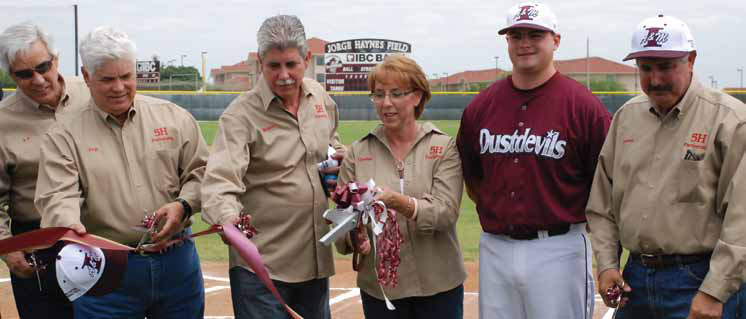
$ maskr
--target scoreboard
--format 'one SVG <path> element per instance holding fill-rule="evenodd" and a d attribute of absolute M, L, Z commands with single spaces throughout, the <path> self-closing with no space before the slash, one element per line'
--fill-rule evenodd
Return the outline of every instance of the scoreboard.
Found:
<path fill-rule="evenodd" d="M 353 39 L 327 43 L 325 47 L 325 58 L 326 90 L 331 92 L 354 91 L 367 91 L 368 88 L 367 83 L 368 74 L 375 66 L 383 61 L 388 54 L 400 54 L 407 55 L 411 53 L 411 45 L 405 42 L 383 39 Z"/>

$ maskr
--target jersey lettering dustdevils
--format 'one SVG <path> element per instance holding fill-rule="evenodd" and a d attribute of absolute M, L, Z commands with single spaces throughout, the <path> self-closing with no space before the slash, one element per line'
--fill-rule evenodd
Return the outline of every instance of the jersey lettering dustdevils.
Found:
<path fill-rule="evenodd" d="M 475 97 L 464 111 L 457 139 L 465 182 L 473 196 L 483 229 L 488 232 L 497 234 L 544 229 L 585 221 L 584 209 L 586 205 L 598 155 L 610 122 L 610 114 L 599 100 L 577 81 L 557 73 L 542 85 L 531 90 L 519 90 L 512 86 L 512 77 L 499 81 Z"/>
<path fill-rule="evenodd" d="M 565 147 L 568 141 L 560 139 L 560 133 L 555 130 L 550 130 L 542 135 L 531 134 L 532 128 L 526 128 L 522 134 L 519 130 L 515 130 L 512 134 L 491 134 L 489 129 L 484 128 L 480 130 L 480 141 L 481 149 L 480 154 L 484 154 L 488 153 L 495 154 L 533 154 L 540 156 L 556 159 L 561 159 L 565 153 Z"/>

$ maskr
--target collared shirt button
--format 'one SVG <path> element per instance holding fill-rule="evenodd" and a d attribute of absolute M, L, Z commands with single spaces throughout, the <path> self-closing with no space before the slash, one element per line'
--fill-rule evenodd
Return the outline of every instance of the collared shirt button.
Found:
<path fill-rule="evenodd" d="M 519 162 L 519 159 L 518 158 L 514 158 L 514 163 L 518 164 L 517 163 Z"/>
<path fill-rule="evenodd" d="M 653 184 L 649 184 L 649 186 L 652 190 L 654 187 L 654 185 Z"/>
<path fill-rule="evenodd" d="M 519 127 L 523 127 L 524 126 L 524 122 L 519 122 L 518 125 Z"/>
<path fill-rule="evenodd" d="M 521 110 L 525 111 L 527 109 L 527 105 L 522 105 L 521 108 Z"/>
<path fill-rule="evenodd" d="M 660 154 L 658 154 L 654 157 L 658 160 L 662 160 L 660 159 L 662 158 Z"/>
<path fill-rule="evenodd" d="M 513 198 L 515 197 L 515 192 L 511 191 L 510 193 L 510 197 Z"/>

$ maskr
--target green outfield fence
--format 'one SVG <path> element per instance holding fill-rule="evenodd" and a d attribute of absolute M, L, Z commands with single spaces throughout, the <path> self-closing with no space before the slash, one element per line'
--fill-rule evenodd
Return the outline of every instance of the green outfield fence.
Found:
<path fill-rule="evenodd" d="M 220 115 L 230 102 L 242 92 L 210 91 L 206 92 L 186 91 L 143 91 L 138 92 L 171 101 L 187 109 L 199 120 L 209 121 L 218 119 Z M 422 117 L 423 120 L 459 120 L 464 108 L 478 92 L 433 92 L 433 96 Z M 338 105 L 340 112 L 340 120 L 376 120 L 377 117 L 366 92 L 340 92 L 338 93 L 331 93 L 332 97 Z M 609 110 L 612 114 L 627 101 L 640 92 L 627 92 L 593 92 Z M 746 90 L 729 90 L 724 92 L 732 95 L 742 101 L 746 102 Z M 5 89 L 7 94 L 14 91 L 14 89 Z"/>

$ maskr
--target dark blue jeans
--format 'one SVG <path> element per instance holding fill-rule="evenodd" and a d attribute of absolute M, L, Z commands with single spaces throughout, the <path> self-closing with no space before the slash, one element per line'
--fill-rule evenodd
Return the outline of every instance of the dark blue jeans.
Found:
<path fill-rule="evenodd" d="M 384 301 L 371 296 L 361 290 L 361 296 L 365 317 L 371 319 L 463 319 L 463 310 L 464 290 L 463 285 L 460 285 L 453 289 L 430 296 L 424 297 L 411 297 L 394 300 L 391 301 L 396 309 L 392 311 L 387 309 Z"/>
<path fill-rule="evenodd" d="M 204 317 L 204 285 L 198 257 L 193 240 L 186 240 L 183 244 L 177 246 L 162 254 L 142 255 L 131 253 L 128 257 L 127 269 L 123 278 L 121 287 L 114 292 L 103 296 L 83 296 L 73 302 L 75 314 L 75 318 L 142 318 L 146 317 L 156 319 L 171 318 L 175 319 L 190 318 L 200 319 Z"/>
<path fill-rule="evenodd" d="M 621 319 L 634 319 L 641 318 L 660 319 L 687 318 L 692 301 L 709 269 L 709 260 L 690 264 L 657 269 L 644 267 L 638 260 L 630 258 L 625 267 L 623 275 L 624 279 L 632 288 L 632 292 L 628 295 L 629 301 L 626 306 L 618 310 L 616 318 Z M 723 308 L 723 319 L 746 319 L 746 304 L 744 286 L 727 301 Z"/>
<path fill-rule="evenodd" d="M 229 271 L 233 306 L 236 319 L 278 319 L 290 318 L 284 308 L 277 302 L 275 298 L 254 273 L 241 267 L 232 267 Z M 329 292 L 329 283 L 328 278 L 324 278 L 295 283 L 290 283 L 274 280 L 273 283 L 284 300 L 295 312 L 306 319 L 330 319 Z"/>

